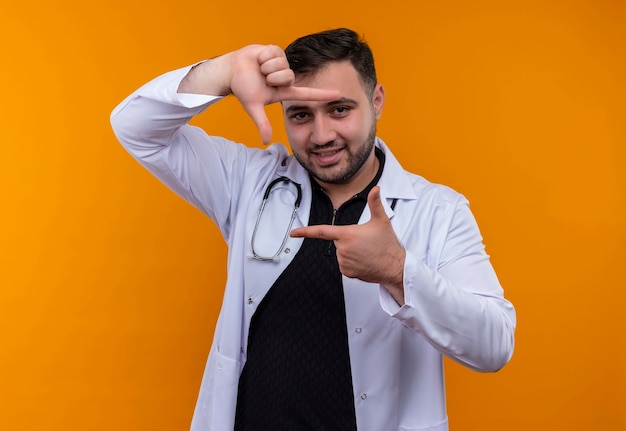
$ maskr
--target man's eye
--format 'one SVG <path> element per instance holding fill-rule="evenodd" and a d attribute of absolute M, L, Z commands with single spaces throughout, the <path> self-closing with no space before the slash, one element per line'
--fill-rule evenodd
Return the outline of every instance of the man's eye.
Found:
<path fill-rule="evenodd" d="M 349 109 L 348 107 L 342 106 L 338 106 L 333 109 L 333 113 L 339 115 L 344 115 L 348 113 Z"/>
<path fill-rule="evenodd" d="M 295 120 L 300 121 L 304 120 L 308 118 L 308 114 L 305 112 L 299 112 L 297 113 L 296 113 L 291 117 Z"/>

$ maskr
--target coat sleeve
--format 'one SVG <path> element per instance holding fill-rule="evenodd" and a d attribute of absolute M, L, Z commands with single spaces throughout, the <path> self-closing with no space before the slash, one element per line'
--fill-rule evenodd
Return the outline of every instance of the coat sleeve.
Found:
<path fill-rule="evenodd" d="M 233 209 L 237 206 L 245 170 L 250 168 L 249 163 L 253 150 L 220 137 L 210 136 L 201 129 L 187 124 L 191 119 L 205 110 L 208 106 L 221 99 L 220 97 L 177 93 L 178 85 L 192 66 L 161 75 L 135 91 L 114 109 L 111 115 L 111 123 L 116 136 L 124 148 L 142 165 L 172 190 L 213 219 L 222 231 L 224 238 L 228 237 Z"/>
<path fill-rule="evenodd" d="M 485 372 L 497 371 L 509 361 L 513 353 L 516 316 L 513 305 L 504 298 L 503 291 L 484 247 L 479 229 L 465 198 L 460 195 L 443 211 L 437 211 L 432 222 L 432 228 L 423 240 L 431 243 L 426 252 L 418 256 L 408 247 L 404 270 L 404 284 L 405 304 L 401 308 L 381 285 L 381 304 L 388 313 L 400 320 L 403 324 L 419 333 L 432 345 L 443 354 L 472 369 Z"/>

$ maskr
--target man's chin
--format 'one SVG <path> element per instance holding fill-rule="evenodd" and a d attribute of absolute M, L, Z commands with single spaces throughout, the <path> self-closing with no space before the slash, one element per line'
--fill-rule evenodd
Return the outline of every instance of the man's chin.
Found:
<path fill-rule="evenodd" d="M 327 173 L 321 173 L 318 171 L 316 172 L 310 172 L 313 177 L 320 182 L 328 184 L 338 185 L 347 183 L 351 179 L 353 175 L 347 175 L 344 173 L 338 173 L 334 175 Z"/>

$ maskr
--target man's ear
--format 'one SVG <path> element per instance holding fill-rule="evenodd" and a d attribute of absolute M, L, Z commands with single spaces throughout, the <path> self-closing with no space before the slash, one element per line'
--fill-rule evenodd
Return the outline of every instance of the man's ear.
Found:
<path fill-rule="evenodd" d="M 385 97 L 385 93 L 382 84 L 376 84 L 376 85 L 373 91 L 372 99 L 372 103 L 377 120 L 381 119 L 384 103 Z"/>

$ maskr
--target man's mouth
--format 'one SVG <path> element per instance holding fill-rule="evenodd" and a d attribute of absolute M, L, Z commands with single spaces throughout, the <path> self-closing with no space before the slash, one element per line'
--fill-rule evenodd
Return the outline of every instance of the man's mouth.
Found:
<path fill-rule="evenodd" d="M 318 164 L 322 165 L 331 165 L 337 162 L 340 158 L 340 154 L 343 150 L 343 148 L 329 148 L 324 150 L 319 149 L 311 152 L 311 153 L 316 159 Z"/>
<path fill-rule="evenodd" d="M 333 149 L 331 150 L 317 151 L 313 151 L 313 155 L 314 154 L 321 157 L 332 156 L 342 150 L 340 149 Z"/>

